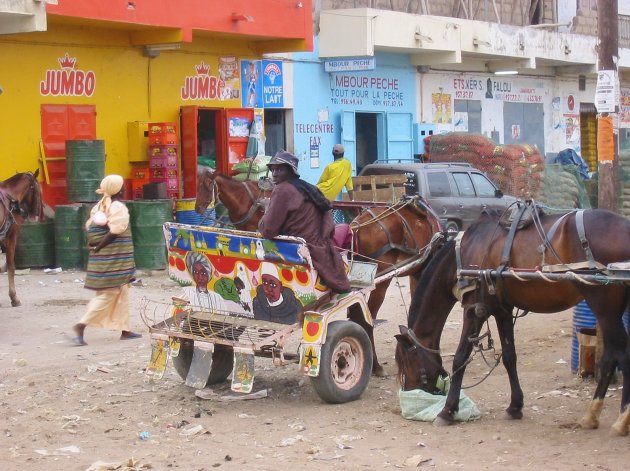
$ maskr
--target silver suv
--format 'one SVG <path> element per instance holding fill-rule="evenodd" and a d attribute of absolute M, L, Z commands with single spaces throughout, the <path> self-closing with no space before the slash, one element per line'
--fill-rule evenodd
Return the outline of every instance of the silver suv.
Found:
<path fill-rule="evenodd" d="M 452 231 L 464 230 L 477 220 L 484 209 L 496 209 L 502 211 L 516 201 L 515 197 L 503 194 L 496 186 L 484 173 L 467 163 L 421 163 L 410 161 L 378 161 L 364 167 L 358 176 L 398 174 L 407 174 L 408 181 L 406 190 L 407 194 L 420 194 L 439 215 L 447 230 Z"/>

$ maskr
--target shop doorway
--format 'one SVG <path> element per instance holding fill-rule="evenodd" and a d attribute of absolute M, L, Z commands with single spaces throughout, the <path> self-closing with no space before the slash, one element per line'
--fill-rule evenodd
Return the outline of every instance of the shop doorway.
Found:
<path fill-rule="evenodd" d="M 355 174 L 359 174 L 362 168 L 368 164 L 385 158 L 385 142 L 384 135 L 385 131 L 384 120 L 384 114 L 376 112 L 372 113 L 346 111 L 342 113 L 341 133 L 342 131 L 342 143 L 345 148 L 345 157 L 351 161 Z"/>
<path fill-rule="evenodd" d="M 461 131 L 471 133 L 481 133 L 481 100 L 454 100 L 454 112 L 455 114 L 454 119 L 455 131 Z M 458 117 L 462 122 L 460 123 L 457 121 Z"/>
<path fill-rule="evenodd" d="M 542 104 L 536 104 L 505 102 L 503 110 L 504 128 L 504 144 L 523 144 L 536 145 L 541 155 L 545 157 L 544 138 L 544 110 Z"/>
<path fill-rule="evenodd" d="M 345 148 L 345 155 L 352 163 L 355 174 L 359 174 L 363 167 L 378 160 L 400 161 L 413 159 L 413 115 L 409 113 L 392 112 L 388 113 L 378 112 L 365 112 L 343 111 L 341 121 L 341 127 L 342 143 Z"/>
<path fill-rule="evenodd" d="M 232 165 L 244 159 L 246 154 L 250 128 L 254 118 L 254 110 L 250 108 L 236 109 L 210 108 L 194 106 L 183 106 L 180 111 L 182 145 L 181 160 L 184 198 L 196 198 L 197 175 L 208 167 L 228 175 L 233 175 Z"/>
<path fill-rule="evenodd" d="M 288 150 L 287 146 L 286 131 L 286 121 L 285 110 L 281 109 L 265 109 L 264 114 L 265 147 L 265 155 L 272 156 L 280 149 Z"/>

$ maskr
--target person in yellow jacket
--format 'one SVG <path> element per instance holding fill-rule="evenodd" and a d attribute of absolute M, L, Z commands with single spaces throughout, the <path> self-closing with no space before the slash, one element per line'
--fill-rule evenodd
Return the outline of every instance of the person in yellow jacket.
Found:
<path fill-rule="evenodd" d="M 344 185 L 348 193 L 350 200 L 353 200 L 352 168 L 350 161 L 344 158 L 344 147 L 340 144 L 335 144 L 332 152 L 334 160 L 326 166 L 316 186 L 317 186 L 327 199 L 332 201 L 336 200 Z"/>

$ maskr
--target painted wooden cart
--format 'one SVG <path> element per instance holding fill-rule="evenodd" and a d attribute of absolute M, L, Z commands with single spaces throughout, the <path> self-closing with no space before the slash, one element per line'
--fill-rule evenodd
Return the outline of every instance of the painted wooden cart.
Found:
<path fill-rule="evenodd" d="M 178 282 L 182 288 L 167 307 L 145 299 L 141 310 L 143 319 L 151 331 L 152 352 L 147 374 L 154 380 L 161 378 L 170 359 L 177 372 L 188 386 L 198 389 L 227 380 L 232 375 L 231 389 L 236 392 L 249 393 L 253 389 L 255 356 L 271 358 L 276 366 L 296 361 L 302 373 L 310 377 L 315 390 L 323 400 L 332 403 L 343 403 L 357 399 L 367 387 L 372 368 L 372 347 L 366 329 L 373 324 L 366 298 L 375 285 L 376 264 L 362 262 L 351 262 L 349 276 L 353 290 L 349 293 L 335 296 L 320 282 L 304 240 L 294 237 L 281 237 L 271 240 L 261 238 L 259 234 L 222 228 L 193 226 L 175 223 L 165 223 L 164 231 L 168 253 L 169 277 Z M 288 337 L 297 332 L 302 333 L 297 353 L 284 352 L 284 347 Z"/>

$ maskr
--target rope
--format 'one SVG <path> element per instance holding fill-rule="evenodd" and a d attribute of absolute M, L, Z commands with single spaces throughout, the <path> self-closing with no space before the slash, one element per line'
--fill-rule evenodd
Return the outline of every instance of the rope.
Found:
<path fill-rule="evenodd" d="M 395 214 L 405 207 L 410 204 L 415 200 L 409 199 L 401 203 L 400 202 L 392 206 L 387 207 L 382 213 L 377 216 L 370 219 L 362 223 L 358 223 L 353 220 L 350 224 L 351 229 L 356 230 L 362 227 L 367 226 L 376 222 L 383 220 L 391 215 Z"/>

